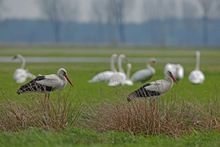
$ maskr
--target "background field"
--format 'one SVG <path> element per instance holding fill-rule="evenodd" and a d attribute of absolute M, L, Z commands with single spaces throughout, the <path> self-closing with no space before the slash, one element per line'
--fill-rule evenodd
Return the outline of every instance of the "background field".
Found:
<path fill-rule="evenodd" d="M 12 62 L 11 58 L 18 53 L 22 54 L 25 57 L 81 57 L 86 59 L 90 57 L 99 57 L 110 58 L 112 53 L 123 53 L 127 56 L 128 62 L 132 63 L 131 76 L 136 70 L 145 68 L 146 64 L 146 60 L 150 57 L 154 57 L 158 60 L 155 66 L 156 74 L 150 81 L 164 78 L 163 70 L 164 66 L 167 62 L 180 63 L 185 67 L 184 78 L 167 93 L 161 97 L 161 101 L 192 101 L 196 100 L 202 103 L 207 103 L 214 99 L 220 99 L 220 52 L 218 49 L 190 48 L 180 48 L 142 47 L 128 47 L 124 46 L 120 47 L 90 46 L 9 46 L 0 46 L 0 56 L 7 58 L 9 60 L 0 63 L 1 70 L 0 77 L 0 82 L 1 100 L 18 101 L 24 102 L 28 99 L 35 100 L 38 96 L 43 98 L 43 94 L 33 94 L 17 95 L 16 91 L 21 85 L 14 82 L 12 77 L 14 70 L 20 66 L 20 62 Z M 172 145 L 181 146 L 191 145 L 192 146 L 199 145 L 209 146 L 207 145 L 220 146 L 219 139 L 220 133 L 210 130 L 205 130 L 201 132 L 197 132 L 178 138 L 172 138 L 164 135 L 144 136 L 132 136 L 131 134 L 116 132 L 110 132 L 98 133 L 94 131 L 75 127 L 68 127 L 63 130 L 57 132 L 53 130 L 43 130 L 36 128 L 30 128 L 24 131 L 12 132 L 1 132 L 0 142 L 6 146 L 13 145 L 25 145 L 29 146 L 33 145 L 40 146 L 44 145 L 51 146 L 67 146 L 73 144 L 88 144 L 92 146 L 101 146 L 104 144 L 111 144 L 118 145 L 126 144 L 143 146 L 147 144 L 153 146 L 168 146 Z M 26 63 L 26 67 L 32 73 L 36 75 L 41 74 L 45 74 L 56 73 L 60 67 L 66 68 L 75 88 L 71 88 L 68 84 L 64 91 L 57 91 L 51 94 L 52 101 L 61 96 L 66 97 L 70 101 L 74 101 L 83 104 L 88 104 L 97 105 L 106 100 L 115 101 L 119 99 L 126 102 L 126 95 L 144 84 L 139 82 L 133 86 L 108 87 L 106 83 L 95 83 L 93 84 L 86 82 L 99 72 L 109 70 L 109 63 L 105 60 L 102 62 L 51 62 L 44 63 L 30 62 Z M 193 85 L 189 83 L 188 78 L 189 72 L 195 68 L 195 50 L 201 50 L 201 63 L 200 68 L 204 73 L 206 78 L 204 84 L 200 85 Z"/>

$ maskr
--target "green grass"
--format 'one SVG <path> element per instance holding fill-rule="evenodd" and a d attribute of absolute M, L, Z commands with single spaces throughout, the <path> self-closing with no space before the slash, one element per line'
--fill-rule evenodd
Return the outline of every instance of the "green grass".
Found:
<path fill-rule="evenodd" d="M 86 144 L 88 146 L 119 146 L 123 145 L 130 146 L 202 146 L 219 146 L 220 142 L 218 138 L 220 137 L 220 133 L 210 130 L 198 131 L 178 138 L 174 138 L 163 135 L 155 135 L 145 136 L 139 135 L 135 136 L 128 133 L 112 132 L 108 132 L 100 133 L 80 127 L 74 126 L 69 126 L 68 128 L 59 131 L 49 130 L 45 130 L 34 128 L 30 128 L 26 130 L 15 132 L 10 132 L 8 131 L 0 133 L 0 140 L 1 146 L 70 146 L 74 145 L 83 146 Z M 96 83 L 92 84 L 86 82 L 97 73 L 105 70 L 109 70 L 109 63 L 46 63 L 42 64 L 38 63 L 27 63 L 26 68 L 36 75 L 39 74 L 45 74 L 56 73 L 61 66 L 67 69 L 69 75 L 74 85 L 73 89 L 69 85 L 62 91 L 56 91 L 51 94 L 51 98 L 54 102 L 56 98 L 61 96 L 66 97 L 71 101 L 75 101 L 87 104 L 97 105 L 106 100 L 115 101 L 119 99 L 122 101 L 126 101 L 126 95 L 144 84 L 138 83 L 133 86 L 108 87 L 106 83 Z M 190 48 L 177 48 L 143 47 L 119 47 L 95 46 L 91 47 L 71 46 L 1 46 L 0 49 L 1 56 L 9 56 L 13 57 L 17 52 L 25 56 L 63 57 L 109 57 L 113 53 L 124 53 L 128 58 L 137 57 L 147 57 L 145 58 L 154 57 L 160 61 L 161 58 L 190 58 L 194 61 L 194 50 Z M 192 101 L 196 100 L 205 104 L 214 99 L 220 99 L 220 50 L 216 49 L 201 49 L 201 65 L 200 67 L 206 76 L 205 83 L 201 85 L 194 85 L 190 84 L 187 78 L 191 70 L 193 70 L 195 66 L 194 62 L 181 62 L 185 68 L 185 75 L 183 80 L 176 85 L 167 93 L 160 98 L 167 101 Z M 22 84 L 15 83 L 12 78 L 14 70 L 21 65 L 18 63 L 8 62 L 6 63 L 0 63 L 1 72 L 0 75 L 0 91 L 1 95 L 0 100 L 4 100 L 25 102 L 28 99 L 35 100 L 38 95 L 43 96 L 42 94 L 31 94 L 17 95 L 16 91 Z M 155 67 L 156 71 L 155 75 L 150 81 L 160 79 L 164 77 L 163 70 L 165 64 L 164 62 L 158 62 Z M 137 70 L 145 67 L 145 63 L 133 63 L 131 74 Z"/>
<path fill-rule="evenodd" d="M 153 136 L 131 136 L 130 134 L 113 132 L 109 132 L 100 134 L 89 130 L 73 128 L 70 128 L 64 131 L 58 132 L 39 130 L 40 129 L 31 128 L 25 131 L 16 133 L 4 132 L 0 133 L 0 142 L 2 147 L 7 146 L 40 146 L 70 146 L 96 146 L 100 147 L 105 146 L 160 146 L 211 146 L 216 147 L 220 145 L 219 136 L 220 138 L 220 133 L 212 131 L 204 132 L 197 132 L 177 139 L 166 136 L 161 135 Z"/>

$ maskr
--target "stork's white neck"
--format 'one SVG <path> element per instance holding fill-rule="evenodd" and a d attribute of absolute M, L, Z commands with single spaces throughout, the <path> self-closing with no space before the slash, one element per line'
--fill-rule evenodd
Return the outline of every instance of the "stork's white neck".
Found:
<path fill-rule="evenodd" d="M 62 87 L 65 87 L 67 83 L 67 79 L 65 78 L 66 77 L 61 74 L 58 75 L 58 76 L 61 80 L 62 82 L 61 83 Z"/>
<path fill-rule="evenodd" d="M 173 79 L 169 76 L 168 75 L 166 79 L 167 83 L 167 88 L 170 89 L 173 85 Z"/>
<path fill-rule="evenodd" d="M 66 83 L 67 81 L 66 77 L 64 76 L 64 72 L 67 72 L 63 70 L 65 69 L 61 68 L 60 68 L 57 73 L 57 75 L 62 81 Z"/>

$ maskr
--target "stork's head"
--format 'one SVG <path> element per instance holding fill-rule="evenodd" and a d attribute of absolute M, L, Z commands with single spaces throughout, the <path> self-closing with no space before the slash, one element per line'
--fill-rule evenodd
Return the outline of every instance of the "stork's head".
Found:
<path fill-rule="evenodd" d="M 170 71 L 167 71 L 167 76 L 171 77 L 172 81 L 173 80 L 177 85 L 178 83 L 176 79 Z"/>
<path fill-rule="evenodd" d="M 66 70 L 63 68 L 61 68 L 59 69 L 57 74 L 60 76 L 64 76 L 68 82 L 69 82 L 72 87 L 73 87 L 73 85 L 68 75 Z"/>

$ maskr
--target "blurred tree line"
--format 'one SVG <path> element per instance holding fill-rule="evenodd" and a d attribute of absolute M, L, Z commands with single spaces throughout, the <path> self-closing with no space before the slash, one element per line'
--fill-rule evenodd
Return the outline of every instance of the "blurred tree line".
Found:
<path fill-rule="evenodd" d="M 159 39 L 159 44 L 166 45 L 166 40 L 170 40 L 167 37 L 174 35 L 174 30 L 177 30 L 179 22 L 184 22 L 185 26 L 186 25 L 192 26 L 192 20 L 202 20 L 197 22 L 202 23 L 198 26 L 202 26 L 202 41 L 203 45 L 209 45 L 209 27 L 212 27 L 212 20 L 220 20 L 220 0 L 90 0 L 87 8 L 88 10 L 83 10 L 80 1 L 81 0 L 36 0 L 39 8 L 42 14 L 42 20 L 46 21 L 50 23 L 54 38 L 54 42 L 62 42 L 63 30 L 65 25 L 68 23 L 72 25 L 72 30 L 76 29 L 76 25 L 80 19 L 82 11 L 88 12 L 87 16 L 90 22 L 89 23 L 95 24 L 100 27 L 97 32 L 99 35 L 107 32 L 108 38 L 110 43 L 120 43 L 122 44 L 130 42 L 127 38 L 126 31 L 128 24 L 137 23 L 146 24 L 147 30 L 151 29 L 150 34 L 146 34 L 146 37 L 150 35 L 152 39 Z M 136 12 L 134 11 L 138 11 L 140 22 L 135 22 L 131 16 Z M 7 11 L 7 9 L 2 9 L 2 1 L 5 0 L 0 0 L 0 19 L 2 11 Z M 162 27 L 165 22 L 167 27 Z M 148 22 L 152 22 L 150 27 Z M 137 7 L 137 3 L 139 4 Z"/>

